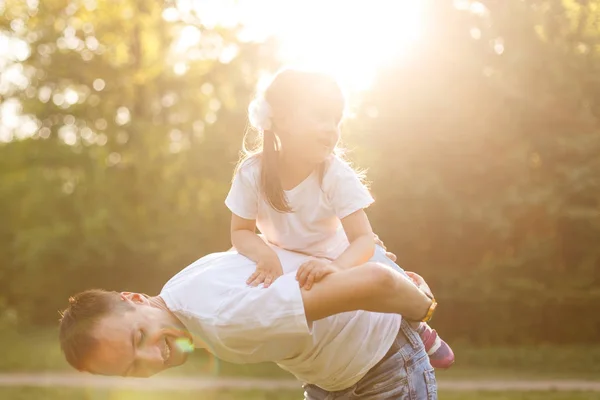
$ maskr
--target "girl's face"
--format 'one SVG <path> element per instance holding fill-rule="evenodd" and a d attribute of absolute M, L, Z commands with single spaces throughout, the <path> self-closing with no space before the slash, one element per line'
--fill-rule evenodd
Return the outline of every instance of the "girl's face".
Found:
<path fill-rule="evenodd" d="M 302 102 L 295 110 L 290 110 L 288 114 L 278 125 L 277 133 L 281 141 L 283 157 L 313 164 L 319 164 L 326 160 L 333 152 L 340 138 L 340 127 L 343 110 L 343 103 L 339 98 L 339 94 L 336 99 L 333 93 L 323 93 L 315 97 L 313 102 Z"/>

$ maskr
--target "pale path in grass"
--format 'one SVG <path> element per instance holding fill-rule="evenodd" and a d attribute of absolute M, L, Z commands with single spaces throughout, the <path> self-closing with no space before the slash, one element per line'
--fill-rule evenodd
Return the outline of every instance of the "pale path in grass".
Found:
<path fill-rule="evenodd" d="M 0 386 L 58 387 L 128 389 L 153 391 L 158 390 L 180 391 L 232 389 L 241 390 L 300 390 L 300 382 L 287 379 L 254 379 L 218 377 L 213 378 L 173 377 L 156 377 L 144 379 L 109 377 L 98 376 L 82 373 L 6 373 L 0 375 Z M 566 380 L 474 380 L 454 379 L 452 380 L 439 380 L 438 385 L 440 390 L 454 391 L 547 391 L 551 390 L 562 391 L 589 391 L 600 392 L 600 381 Z"/>

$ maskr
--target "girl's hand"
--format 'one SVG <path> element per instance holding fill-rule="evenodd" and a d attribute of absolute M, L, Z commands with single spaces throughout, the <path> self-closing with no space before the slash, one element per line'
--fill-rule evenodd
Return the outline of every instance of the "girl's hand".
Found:
<path fill-rule="evenodd" d="M 314 282 L 318 282 L 326 276 L 332 273 L 340 270 L 341 269 L 331 262 L 318 259 L 314 259 L 304 263 L 300 267 L 297 272 L 296 278 L 299 283 L 301 288 L 308 290 L 310 290 Z"/>
<path fill-rule="evenodd" d="M 251 286 L 255 287 L 262 283 L 264 288 L 268 288 L 275 280 L 283 274 L 282 266 L 279 259 L 275 253 L 272 257 L 267 257 L 258 261 L 257 263 L 255 272 L 249 277 L 246 283 Z"/>

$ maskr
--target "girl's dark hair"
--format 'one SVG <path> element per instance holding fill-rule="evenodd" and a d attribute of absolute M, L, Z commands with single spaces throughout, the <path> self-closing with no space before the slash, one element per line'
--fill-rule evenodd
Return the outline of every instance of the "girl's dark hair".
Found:
<path fill-rule="evenodd" d="M 289 114 L 302 105 L 325 101 L 329 107 L 334 106 L 343 111 L 345 107 L 345 98 L 341 88 L 333 77 L 324 73 L 289 68 L 281 70 L 277 73 L 263 92 L 256 95 L 263 97 L 271 108 L 271 128 L 261 131 L 249 127 L 246 132 L 243 143 L 243 151 L 235 171 L 235 175 L 245 162 L 253 160 L 260 160 L 261 164 L 260 191 L 269 205 L 279 212 L 292 212 L 281 184 L 279 170 L 279 157 L 281 149 L 281 143 L 276 133 L 277 127 L 277 120 Z M 318 167 L 321 180 L 326 168 L 325 162 Z M 342 150 L 336 146 L 334 152 L 337 156 L 342 156 Z M 319 98 L 318 94 L 323 92 L 332 93 L 324 98 Z M 254 143 L 249 143 L 254 133 Z"/>

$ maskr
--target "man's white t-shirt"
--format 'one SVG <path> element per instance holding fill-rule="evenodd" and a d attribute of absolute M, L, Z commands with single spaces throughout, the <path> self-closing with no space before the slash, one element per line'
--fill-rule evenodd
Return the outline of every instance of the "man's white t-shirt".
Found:
<path fill-rule="evenodd" d="M 272 208 L 261 193 L 260 187 L 261 167 L 261 158 L 257 156 L 247 160 L 242 164 L 233 180 L 231 188 L 225 202 L 231 212 L 244 219 L 255 220 L 258 228 L 267 241 L 281 248 L 314 256 L 335 259 L 348 247 L 349 243 L 341 224 L 341 219 L 361 209 L 368 208 L 374 201 L 370 193 L 350 166 L 336 156 L 331 156 L 327 162 L 327 166 L 321 182 L 317 170 L 293 189 L 284 192 L 293 213 L 281 213 Z"/>
<path fill-rule="evenodd" d="M 314 384 L 328 391 L 345 390 L 362 378 L 388 351 L 397 335 L 401 320 L 400 315 L 359 311 L 343 313 L 313 322 L 310 328 L 307 323 L 299 285 L 295 278 L 295 271 L 309 257 L 275 248 L 285 273 L 268 288 L 247 286 L 245 282 L 255 268 L 255 263 L 236 252 L 217 253 L 206 256 L 190 265 L 167 282 L 160 294 L 168 307 L 182 322 L 192 334 L 197 347 L 203 347 L 222 360 L 235 363 L 275 362 L 303 382 Z"/>

